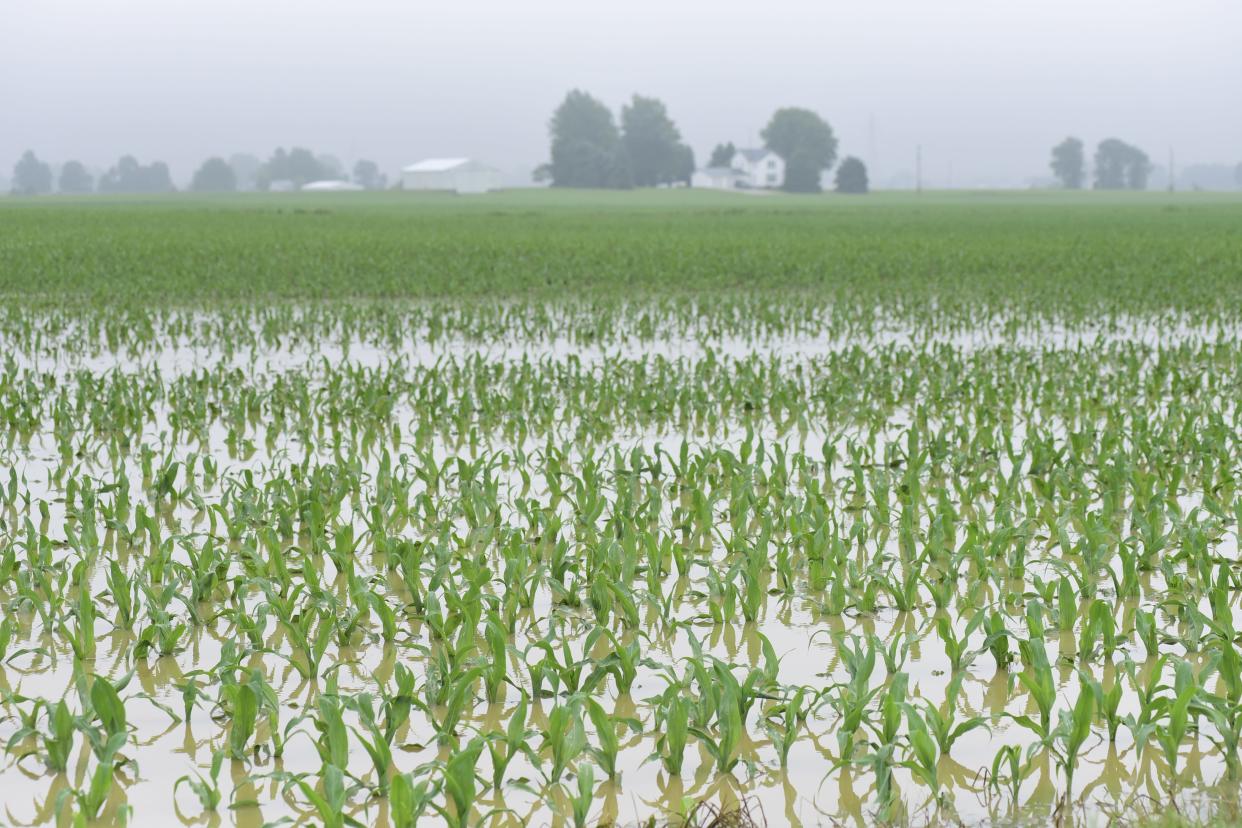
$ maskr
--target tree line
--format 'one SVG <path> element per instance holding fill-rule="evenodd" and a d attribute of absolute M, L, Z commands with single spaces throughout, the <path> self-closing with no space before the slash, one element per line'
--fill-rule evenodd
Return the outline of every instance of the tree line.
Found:
<path fill-rule="evenodd" d="M 43 195 L 55 192 L 78 195 L 94 193 L 117 194 L 149 194 L 176 192 L 167 164 L 159 161 L 144 165 L 131 155 L 126 155 L 96 179 L 80 161 L 72 160 L 64 163 L 56 176 L 49 164 L 28 149 L 18 160 L 13 170 L 11 192 L 16 195 Z M 305 148 L 295 147 L 288 151 L 278 147 L 265 162 L 247 154 L 236 154 L 227 159 L 215 155 L 203 162 L 193 174 L 188 191 L 204 193 L 224 193 L 247 189 L 266 191 L 283 184 L 295 188 L 320 180 L 349 180 L 337 162 L 329 156 L 317 155 Z M 383 189 L 387 184 L 387 179 L 372 160 L 361 159 L 352 168 L 352 181 L 367 189 Z"/>
<path fill-rule="evenodd" d="M 549 120 L 550 160 L 536 171 L 536 180 L 547 181 L 556 187 L 621 189 L 690 183 L 696 166 L 693 150 L 682 142 L 681 134 L 662 100 L 636 94 L 621 108 L 619 120 L 605 104 L 583 90 L 570 90 Z M 805 108 L 787 107 L 776 111 L 761 134 L 765 146 L 786 162 L 783 189 L 794 192 L 820 192 L 822 173 L 832 167 L 837 157 L 838 141 L 830 125 L 819 114 Z M 841 192 L 866 192 L 868 187 L 866 168 L 859 159 L 851 157 L 841 163 L 835 183 Z M 716 145 L 707 166 L 728 168 L 737 152 L 732 143 Z"/>

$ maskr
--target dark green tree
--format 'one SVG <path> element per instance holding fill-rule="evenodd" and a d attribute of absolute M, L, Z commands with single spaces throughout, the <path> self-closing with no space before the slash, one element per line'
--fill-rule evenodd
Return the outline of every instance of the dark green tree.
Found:
<path fill-rule="evenodd" d="M 91 193 L 94 188 L 94 178 L 79 161 L 71 160 L 61 168 L 58 180 L 58 189 L 61 193 L 72 194 L 84 194 Z"/>
<path fill-rule="evenodd" d="M 201 167 L 194 173 L 190 190 L 206 193 L 233 192 L 237 190 L 237 182 L 236 175 L 233 169 L 222 157 L 212 157 L 205 161 Z"/>
<path fill-rule="evenodd" d="M 310 150 L 300 147 L 295 147 L 287 152 L 282 148 L 277 148 L 267 162 L 265 162 L 256 175 L 256 182 L 260 190 L 268 190 L 274 182 L 282 181 L 290 183 L 294 187 L 300 187 L 310 182 L 333 177 L 333 171 L 326 168 Z"/>
<path fill-rule="evenodd" d="M 558 187 L 576 187 L 619 188 L 631 186 L 632 176 L 629 163 L 611 112 L 599 101 L 584 91 L 572 90 L 558 107 L 549 124 L 551 143 L 550 175 L 552 185 Z"/>
<path fill-rule="evenodd" d="M 782 187 L 785 191 L 795 193 L 818 193 L 822 191 L 821 178 L 823 169 L 812 152 L 799 149 L 785 162 L 785 175 Z"/>
<path fill-rule="evenodd" d="M 776 111 L 761 134 L 766 146 L 784 160 L 786 165 L 784 189 L 796 192 L 818 192 L 820 188 L 820 173 L 833 165 L 837 154 L 837 140 L 831 128 L 818 114 L 804 108 L 783 108 Z"/>
<path fill-rule="evenodd" d="M 24 153 L 16 164 L 13 171 L 12 190 L 13 194 L 30 196 L 49 194 L 52 190 L 53 176 L 50 166 L 46 163 L 39 160 L 33 151 L 28 150 Z"/>
<path fill-rule="evenodd" d="M 1080 139 L 1073 137 L 1068 137 L 1053 148 L 1050 166 L 1054 174 L 1061 183 L 1062 187 L 1073 190 L 1081 189 L 1086 179 L 1084 145 Z"/>
<path fill-rule="evenodd" d="M 708 164 L 709 167 L 730 167 L 737 150 L 731 141 L 725 144 L 719 144 L 715 146 L 711 154 Z"/>
<path fill-rule="evenodd" d="M 376 189 L 383 189 L 384 181 L 377 164 L 372 161 L 363 159 L 356 162 L 353 168 L 353 179 L 355 183 L 369 190 Z"/>
<path fill-rule="evenodd" d="M 1142 150 L 1118 139 L 1110 138 L 1100 142 L 1094 155 L 1095 173 L 1095 188 L 1100 190 L 1145 189 L 1151 170 L 1151 164 L 1147 155 Z"/>
<path fill-rule="evenodd" d="M 692 179 L 696 164 L 693 149 L 685 144 L 679 144 L 672 177 L 672 182 L 690 184 Z"/>
<path fill-rule="evenodd" d="M 1140 149 L 1132 146 L 1126 174 L 1126 186 L 1132 190 L 1147 190 L 1149 177 L 1153 167 L 1147 154 Z"/>
<path fill-rule="evenodd" d="M 838 193 L 855 194 L 865 194 L 869 192 L 869 182 L 867 170 L 864 163 L 856 157 L 850 156 L 843 159 L 837 168 L 835 179 L 835 188 Z"/>
<path fill-rule="evenodd" d="M 630 164 L 634 185 L 648 187 L 689 179 L 684 171 L 685 149 L 680 142 L 680 133 L 667 112 L 666 106 L 658 99 L 634 95 L 631 102 L 623 107 L 621 113 L 622 142 Z"/>
<path fill-rule="evenodd" d="M 124 156 L 99 179 L 98 188 L 101 193 L 162 193 L 175 191 L 167 165 L 158 161 L 146 166 L 142 165 L 132 156 Z"/>

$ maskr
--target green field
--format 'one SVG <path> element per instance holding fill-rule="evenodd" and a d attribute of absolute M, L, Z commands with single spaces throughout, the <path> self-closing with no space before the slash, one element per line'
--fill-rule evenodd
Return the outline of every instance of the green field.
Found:
<path fill-rule="evenodd" d="M 717 812 L 777 824 L 1104 822 L 1178 813 L 1188 823 L 1239 814 L 1242 671 L 1236 615 L 1242 590 L 1242 196 L 1191 194 L 948 193 L 753 197 L 685 191 L 576 193 L 530 190 L 473 198 L 370 194 L 0 200 L 0 742 L 0 824 L 487 825 L 709 824 Z"/>

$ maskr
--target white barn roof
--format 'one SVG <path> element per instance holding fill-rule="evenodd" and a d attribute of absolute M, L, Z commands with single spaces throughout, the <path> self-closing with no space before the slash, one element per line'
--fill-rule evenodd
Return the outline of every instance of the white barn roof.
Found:
<path fill-rule="evenodd" d="M 403 168 L 403 172 L 443 172 L 455 169 L 470 164 L 471 160 L 467 158 L 434 158 L 423 160 Z"/>

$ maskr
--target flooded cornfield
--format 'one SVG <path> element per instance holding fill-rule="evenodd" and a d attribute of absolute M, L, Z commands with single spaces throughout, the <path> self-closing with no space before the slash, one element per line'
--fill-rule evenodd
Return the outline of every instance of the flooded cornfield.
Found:
<path fill-rule="evenodd" d="M 1242 201 L 1117 200 L 1054 208 L 1038 199 L 903 201 L 851 208 L 776 197 L 742 209 L 686 197 L 670 206 L 528 194 L 480 206 L 363 198 L 332 210 L 289 210 L 284 201 L 0 207 L 0 601 L 0 822 L 16 825 L 701 825 L 1024 824 L 1131 822 L 1174 811 L 1194 820 L 1237 806 L 1242 717 L 1239 599 L 1242 594 Z"/>

